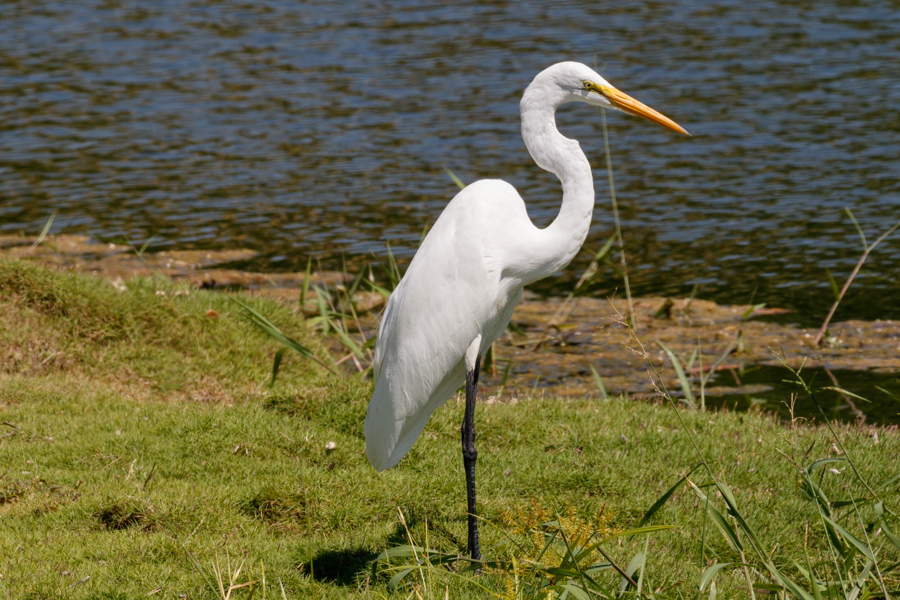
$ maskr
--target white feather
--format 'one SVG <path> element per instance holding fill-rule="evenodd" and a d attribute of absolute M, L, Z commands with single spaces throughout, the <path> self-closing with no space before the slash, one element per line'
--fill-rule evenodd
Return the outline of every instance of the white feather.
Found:
<path fill-rule="evenodd" d="M 677 124 L 616 90 L 591 69 L 579 63 L 567 62 L 554 65 L 538 74 L 525 91 L 520 104 L 523 140 L 538 166 L 557 175 L 563 187 L 562 206 L 556 219 L 546 229 L 538 229 L 529 220 L 524 202 L 512 186 L 500 180 L 483 180 L 466 187 L 451 201 L 432 228 L 389 301 L 379 329 L 375 355 L 375 390 L 369 405 L 365 427 L 366 447 L 370 462 L 379 471 L 392 467 L 409 451 L 434 411 L 448 400 L 465 381 L 467 366 L 473 367 L 475 355 L 481 355 L 506 328 L 525 285 L 553 274 L 568 264 L 579 251 L 588 233 L 595 201 L 591 168 L 578 143 L 561 135 L 555 125 L 555 111 L 561 103 L 576 101 L 617 110 L 617 102 L 631 111 L 686 134 Z"/>

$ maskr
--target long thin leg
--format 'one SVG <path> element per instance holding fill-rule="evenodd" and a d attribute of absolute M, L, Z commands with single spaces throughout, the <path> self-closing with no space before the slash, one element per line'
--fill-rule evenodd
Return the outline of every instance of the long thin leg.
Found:
<path fill-rule="evenodd" d="M 466 385 L 466 403 L 465 414 L 461 429 L 462 435 L 462 449 L 467 489 L 468 527 L 468 548 L 470 556 L 476 560 L 482 560 L 479 546 L 475 483 L 475 465 L 477 457 L 475 445 L 474 412 L 475 408 L 477 388 L 481 359 L 480 354 L 476 358 L 474 370 L 467 372 Z"/>

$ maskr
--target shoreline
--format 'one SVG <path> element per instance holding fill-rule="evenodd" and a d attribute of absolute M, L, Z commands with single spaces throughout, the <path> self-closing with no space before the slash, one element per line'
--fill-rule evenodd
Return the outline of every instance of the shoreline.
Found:
<path fill-rule="evenodd" d="M 623 298 L 576 297 L 543 299 L 528 291 L 513 317 L 509 332 L 495 343 L 493 360 L 486 362 L 483 383 L 487 398 L 500 401 L 536 394 L 576 396 L 624 393 L 639 396 L 656 396 L 660 386 L 683 398 L 685 386 L 665 349 L 672 352 L 695 389 L 688 394 L 720 398 L 719 404 L 751 401 L 785 378 L 774 374 L 771 382 L 746 383 L 743 376 L 747 371 L 778 367 L 783 361 L 795 368 L 817 369 L 837 388 L 842 388 L 837 372 L 868 374 L 882 387 L 891 385 L 900 373 L 900 322 L 887 320 L 866 321 L 852 320 L 831 324 L 830 335 L 818 349 L 811 344 L 816 330 L 765 320 L 768 316 L 784 314 L 784 310 L 743 305 L 722 306 L 708 300 L 647 297 L 634 299 L 637 331 L 623 324 L 627 308 Z M 354 279 L 347 274 L 333 271 L 302 273 L 256 273 L 227 268 L 227 264 L 252 258 L 257 253 L 244 249 L 221 251 L 164 251 L 147 255 L 128 245 L 98 243 L 82 235 L 64 235 L 44 237 L 0 236 L 0 252 L 7 257 L 104 278 L 117 288 L 133 277 L 162 277 L 203 289 L 231 291 L 240 290 L 286 303 L 299 315 L 299 299 L 304 296 L 303 315 L 308 318 L 320 315 L 316 289 L 344 291 Z M 353 293 L 351 312 L 357 317 L 345 325 L 362 347 L 374 334 L 386 296 L 373 288 L 366 292 L 360 284 Z M 329 350 L 351 368 L 362 366 L 339 340 L 329 339 Z M 853 414 L 861 415 L 850 395 L 842 395 Z M 708 376 L 713 367 L 721 376 Z M 652 372 L 657 369 L 662 382 Z"/>

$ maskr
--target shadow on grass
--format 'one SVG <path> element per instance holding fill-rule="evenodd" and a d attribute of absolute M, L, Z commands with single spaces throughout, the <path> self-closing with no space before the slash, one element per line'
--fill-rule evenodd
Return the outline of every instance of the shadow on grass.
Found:
<path fill-rule="evenodd" d="M 312 578 L 318 581 L 344 586 L 356 585 L 359 575 L 364 575 L 370 568 L 378 553 L 362 547 L 323 551 L 309 561 L 309 571 Z"/>
<path fill-rule="evenodd" d="M 311 578 L 320 582 L 344 586 L 356 585 L 371 572 L 373 562 L 384 550 L 408 544 L 407 526 L 411 532 L 416 543 L 424 537 L 424 530 L 427 522 L 432 542 L 443 541 L 446 546 L 463 549 L 465 544 L 445 528 L 443 516 L 429 513 L 427 517 L 415 509 L 407 508 L 403 510 L 407 520 L 406 528 L 399 521 L 392 532 L 385 538 L 380 547 L 373 550 L 369 547 L 360 546 L 349 548 L 334 548 L 322 551 L 306 561 Z"/>

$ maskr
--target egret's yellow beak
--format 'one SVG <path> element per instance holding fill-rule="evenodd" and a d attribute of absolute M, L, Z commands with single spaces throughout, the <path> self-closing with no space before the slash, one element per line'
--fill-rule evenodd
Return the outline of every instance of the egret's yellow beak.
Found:
<path fill-rule="evenodd" d="M 670 119 L 653 109 L 615 88 L 607 85 L 601 86 L 597 85 L 598 91 L 604 96 L 616 107 L 625 112 L 642 117 L 678 132 L 686 135 L 690 135 L 686 130 Z"/>

